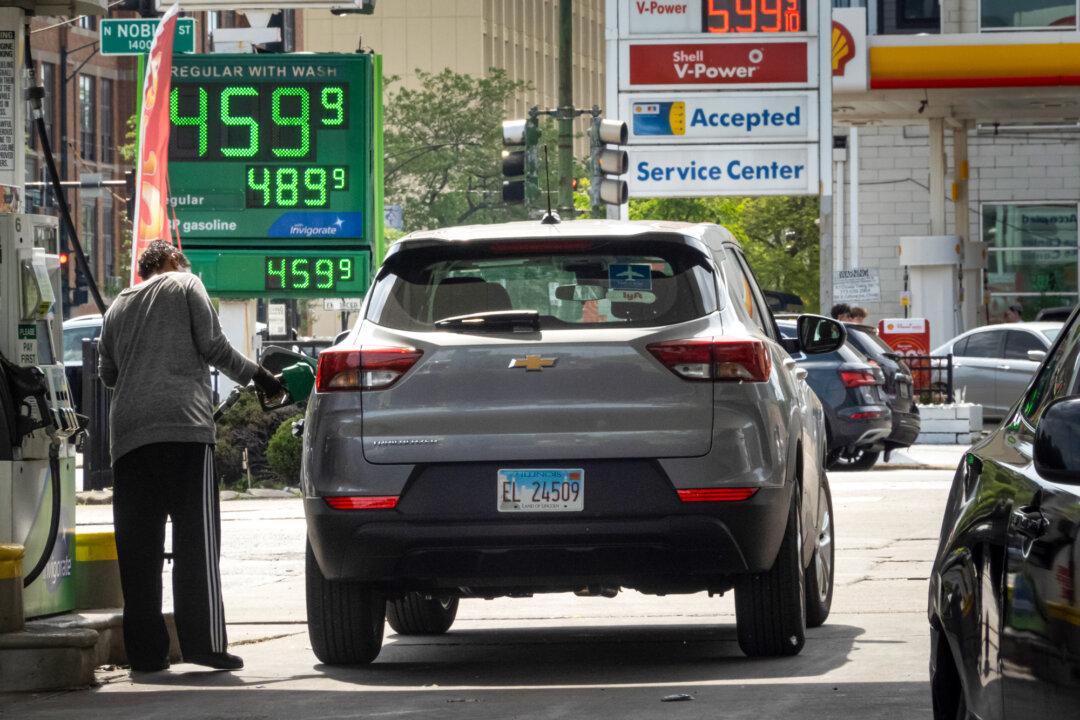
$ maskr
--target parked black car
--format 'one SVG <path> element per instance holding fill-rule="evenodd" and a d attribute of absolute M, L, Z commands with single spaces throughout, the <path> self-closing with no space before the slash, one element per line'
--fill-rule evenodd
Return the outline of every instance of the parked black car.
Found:
<path fill-rule="evenodd" d="M 892 431 L 884 441 L 886 461 L 893 450 L 908 447 L 914 443 L 921 429 L 921 422 L 913 391 L 913 378 L 910 370 L 899 355 L 894 352 L 878 335 L 876 327 L 847 323 L 848 341 L 871 361 L 882 369 L 884 376 L 884 390 L 892 416 Z M 872 467 L 873 463 L 868 459 L 863 461 Z"/>
<path fill-rule="evenodd" d="M 930 667 L 934 718 L 1076 718 L 1080 703 L 1080 472 L 1080 319 L 1075 311 L 1023 395 L 1016 401 L 997 430 L 970 449 L 957 470 L 947 504 L 939 547 L 930 579 L 929 616 L 931 631 Z"/>
<path fill-rule="evenodd" d="M 884 441 L 892 432 L 892 417 L 884 390 L 884 372 L 880 367 L 870 364 L 867 358 L 848 342 L 833 352 L 810 356 L 799 353 L 792 356 L 808 373 L 807 381 L 822 403 L 826 420 L 828 463 L 829 468 L 869 469 L 885 449 Z M 779 319 L 777 323 L 782 337 L 795 338 L 796 326 L 794 319 Z"/>

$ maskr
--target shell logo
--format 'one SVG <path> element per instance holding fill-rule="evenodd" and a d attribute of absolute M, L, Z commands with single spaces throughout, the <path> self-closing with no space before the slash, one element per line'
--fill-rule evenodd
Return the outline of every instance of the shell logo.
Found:
<path fill-rule="evenodd" d="M 844 25 L 834 20 L 832 24 L 832 76 L 843 76 L 847 65 L 856 55 L 855 42 L 851 33 Z"/>

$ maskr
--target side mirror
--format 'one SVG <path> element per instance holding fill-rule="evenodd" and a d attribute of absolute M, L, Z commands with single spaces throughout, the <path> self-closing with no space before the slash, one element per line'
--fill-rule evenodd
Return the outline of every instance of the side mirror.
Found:
<path fill-rule="evenodd" d="M 1039 475 L 1050 481 L 1066 483 L 1080 483 L 1080 397 L 1073 396 L 1054 401 L 1044 411 L 1036 429 L 1034 448 L 1034 466 Z"/>
<path fill-rule="evenodd" d="M 818 315 L 799 315 L 797 322 L 797 334 L 800 350 L 809 355 L 833 352 L 843 345 L 847 337 L 847 332 L 843 324 L 833 319 Z"/>
<path fill-rule="evenodd" d="M 1027 356 L 1028 360 L 1035 362 L 1041 362 L 1045 359 L 1047 355 L 1046 351 L 1042 350 L 1027 350 Z"/>

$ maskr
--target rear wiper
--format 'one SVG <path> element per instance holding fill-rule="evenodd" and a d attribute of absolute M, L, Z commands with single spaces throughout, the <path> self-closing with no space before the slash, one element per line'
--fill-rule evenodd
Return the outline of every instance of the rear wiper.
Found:
<path fill-rule="evenodd" d="M 505 311 L 497 311 L 481 312 L 444 318 L 434 322 L 435 329 L 456 332 L 536 332 L 540 331 L 539 312 L 535 310 L 509 310 Z"/>

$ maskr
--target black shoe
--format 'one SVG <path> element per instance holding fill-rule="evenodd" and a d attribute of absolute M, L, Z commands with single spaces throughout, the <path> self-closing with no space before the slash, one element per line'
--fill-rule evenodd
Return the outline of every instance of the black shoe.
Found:
<path fill-rule="evenodd" d="M 135 673 L 149 673 L 160 672 L 169 669 L 170 664 L 167 660 L 157 663 L 133 663 L 131 666 L 131 671 Z"/>
<path fill-rule="evenodd" d="M 226 670 L 238 670 L 244 668 L 244 663 L 241 657 L 225 652 L 216 652 L 197 655 L 189 657 L 184 657 L 184 661 L 189 663 L 206 666 L 217 669 Z"/>

